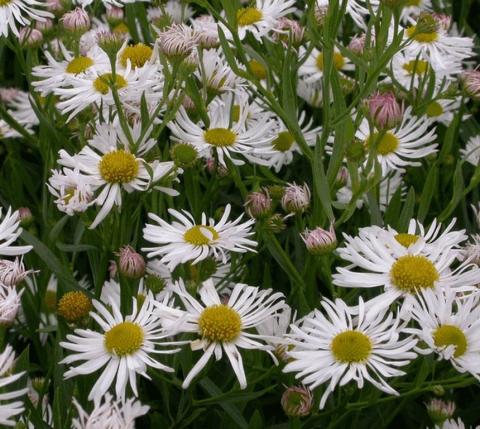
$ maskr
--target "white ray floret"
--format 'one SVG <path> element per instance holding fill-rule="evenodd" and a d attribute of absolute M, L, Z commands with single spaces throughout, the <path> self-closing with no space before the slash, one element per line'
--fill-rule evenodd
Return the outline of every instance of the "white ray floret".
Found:
<path fill-rule="evenodd" d="M 12 245 L 19 237 L 23 230 L 20 226 L 19 212 L 17 211 L 12 212 L 11 206 L 3 218 L 2 214 L 3 208 L 0 206 L 0 255 L 11 256 L 23 255 L 31 250 L 32 246 L 29 245 L 25 246 L 18 246 Z"/>

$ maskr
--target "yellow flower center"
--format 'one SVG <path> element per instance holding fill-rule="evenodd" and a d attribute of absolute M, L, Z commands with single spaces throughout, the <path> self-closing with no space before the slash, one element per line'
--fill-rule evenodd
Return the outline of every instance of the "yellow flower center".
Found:
<path fill-rule="evenodd" d="M 137 44 L 132 46 L 128 46 L 124 49 L 120 55 L 120 62 L 125 68 L 127 64 L 127 61 L 130 60 L 132 67 L 141 67 L 150 60 L 153 50 L 148 46 L 142 43 Z"/>
<path fill-rule="evenodd" d="M 206 142 L 214 146 L 220 147 L 224 147 L 231 146 L 236 142 L 236 134 L 229 129 L 225 128 L 213 128 L 204 132 L 204 137 Z"/>
<path fill-rule="evenodd" d="M 267 76 L 267 71 L 265 67 L 258 61 L 254 59 L 253 59 L 249 61 L 249 65 L 252 72 L 257 79 L 261 80 L 266 78 Z"/>
<path fill-rule="evenodd" d="M 429 69 L 429 65 L 428 61 L 417 59 L 419 60 L 411 60 L 406 63 L 403 64 L 402 68 L 410 75 L 416 74 L 417 75 L 424 75 L 427 71 Z"/>
<path fill-rule="evenodd" d="M 336 335 L 333 339 L 330 348 L 336 360 L 343 363 L 356 363 L 363 362 L 371 355 L 372 345 L 370 338 L 368 336 L 361 332 L 353 330 L 349 330 Z"/>
<path fill-rule="evenodd" d="M 99 92 L 105 96 L 110 90 L 110 85 L 114 84 L 117 89 L 125 88 L 128 84 L 125 78 L 117 74 L 114 82 L 112 73 L 106 73 L 97 77 L 93 83 L 94 88 Z"/>
<path fill-rule="evenodd" d="M 254 24 L 262 19 L 263 15 L 261 11 L 254 7 L 245 7 L 247 8 L 242 8 L 237 11 L 237 24 L 241 27 L 250 25 Z"/>
<path fill-rule="evenodd" d="M 191 228 L 184 233 L 184 237 L 185 241 L 196 246 L 207 245 L 219 238 L 219 234 L 217 232 L 213 227 L 204 225 L 196 225 Z"/>
<path fill-rule="evenodd" d="M 390 132 L 386 132 L 382 137 L 376 149 L 378 154 L 385 156 L 396 151 L 400 143 L 398 138 L 394 134 Z M 378 133 L 374 133 L 368 137 L 366 141 L 367 146 L 377 143 L 378 137 Z"/>
<path fill-rule="evenodd" d="M 71 322 L 79 321 L 88 315 L 92 308 L 91 300 L 86 294 L 80 291 L 67 292 L 67 293 L 63 295 L 58 304 L 58 314 L 68 321 Z"/>
<path fill-rule="evenodd" d="M 127 25 L 123 22 L 122 22 L 118 24 L 111 30 L 115 33 L 125 34 L 129 33 L 129 30 Z"/>
<path fill-rule="evenodd" d="M 467 348 L 467 340 L 465 335 L 461 329 L 456 326 L 452 325 L 440 325 L 435 331 L 433 335 L 434 342 L 437 347 L 441 348 L 453 345 L 455 346 L 455 350 L 454 357 L 458 358 L 466 352 Z"/>
<path fill-rule="evenodd" d="M 410 7 L 414 6 L 419 7 L 421 5 L 421 1 L 423 0 L 407 0 L 406 5 L 404 6 Z"/>
<path fill-rule="evenodd" d="M 443 108 L 439 102 L 433 101 L 428 106 L 426 110 L 426 113 L 428 117 L 436 117 L 441 116 L 444 112 Z"/>
<path fill-rule="evenodd" d="M 134 155 L 122 149 L 107 153 L 103 156 L 99 164 L 99 169 L 101 177 L 108 183 L 129 183 L 137 177 L 139 166 L 137 161 Z"/>
<path fill-rule="evenodd" d="M 395 236 L 396 241 L 406 248 L 415 243 L 416 243 L 419 237 L 417 235 L 405 233 L 400 233 L 396 235 Z"/>
<path fill-rule="evenodd" d="M 411 26 L 406 29 L 406 33 L 410 39 L 411 38 L 412 38 L 418 42 L 423 43 L 432 43 L 438 40 L 438 34 L 436 31 L 430 32 L 426 32 L 416 33 L 417 29 L 417 27 L 415 26 Z"/>
<path fill-rule="evenodd" d="M 289 150 L 295 141 L 295 140 L 291 133 L 287 131 L 283 131 L 278 134 L 278 135 L 272 142 L 272 146 L 273 146 L 275 150 L 283 152 L 285 152 Z"/>
<path fill-rule="evenodd" d="M 403 292 L 413 294 L 422 289 L 434 288 L 435 283 L 439 278 L 439 274 L 433 263 L 430 260 L 423 256 L 417 255 L 406 255 L 399 258 L 393 265 L 390 272 L 390 277 L 392 282 L 395 287 Z"/>
<path fill-rule="evenodd" d="M 124 356 L 133 354 L 139 350 L 143 344 L 144 338 L 144 331 L 138 324 L 127 321 L 116 325 L 104 334 L 104 341 L 105 347 L 109 353 L 118 355 L 119 356 Z"/>
<path fill-rule="evenodd" d="M 90 58 L 86 56 L 80 56 L 71 60 L 68 64 L 66 68 L 66 72 L 69 73 L 73 74 L 77 74 L 81 73 L 85 71 L 94 64 L 94 61 Z"/>
<path fill-rule="evenodd" d="M 10 0 L 0 0 L 0 7 L 2 7 L 7 5 L 12 1 Z"/>
<path fill-rule="evenodd" d="M 230 342 L 235 340 L 240 334 L 242 325 L 240 315 L 234 310 L 232 308 L 225 305 L 214 305 L 204 309 L 199 318 L 198 323 L 201 336 L 213 342 Z"/>
<path fill-rule="evenodd" d="M 345 64 L 345 60 L 343 56 L 339 53 L 338 52 L 334 52 L 333 57 L 333 65 L 337 71 L 343 68 Z M 318 69 L 318 70 L 323 71 L 324 69 L 324 57 L 323 53 L 319 53 L 316 59 L 316 65 Z"/>

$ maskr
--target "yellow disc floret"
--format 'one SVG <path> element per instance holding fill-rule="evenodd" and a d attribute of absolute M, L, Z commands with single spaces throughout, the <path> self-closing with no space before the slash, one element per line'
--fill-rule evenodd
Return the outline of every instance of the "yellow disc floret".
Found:
<path fill-rule="evenodd" d="M 394 134 L 390 132 L 386 132 L 381 138 L 376 149 L 377 153 L 384 156 L 394 152 L 398 149 L 400 142 L 398 138 Z M 379 137 L 378 133 L 374 133 L 368 137 L 366 141 L 367 146 L 377 143 Z"/>
<path fill-rule="evenodd" d="M 138 324 L 128 321 L 117 324 L 104 334 L 104 345 L 108 352 L 120 356 L 124 356 L 133 354 L 139 350 L 142 347 L 144 339 L 144 331 Z"/>
<path fill-rule="evenodd" d="M 262 19 L 263 15 L 261 11 L 254 7 L 245 7 L 247 8 L 242 8 L 237 11 L 237 25 L 241 27 L 250 25 L 254 24 L 258 22 Z"/>
<path fill-rule="evenodd" d="M 336 335 L 333 339 L 330 348 L 336 360 L 343 363 L 356 363 L 363 362 L 370 356 L 372 349 L 372 344 L 370 339 L 368 336 L 361 332 L 353 330 L 348 330 Z"/>
<path fill-rule="evenodd" d="M 202 337 L 213 342 L 233 342 L 240 334 L 242 325 L 240 315 L 234 310 L 232 308 L 225 305 L 214 305 L 204 309 L 199 318 L 198 323 Z"/>
<path fill-rule="evenodd" d="M 88 315 L 92 308 L 91 300 L 84 292 L 78 291 L 71 291 L 73 292 L 68 292 L 62 296 L 58 303 L 58 314 L 63 317 L 66 321 L 73 322 L 78 321 L 84 318 Z"/>
<path fill-rule="evenodd" d="M 220 147 L 224 147 L 231 146 L 236 142 L 236 137 L 237 137 L 235 133 L 229 129 L 225 128 L 213 128 L 204 132 L 204 137 L 206 142 L 214 146 Z"/>
<path fill-rule="evenodd" d="M 285 152 L 289 150 L 292 146 L 295 141 L 295 140 L 291 133 L 287 131 L 283 131 L 279 133 L 278 133 L 277 137 L 272 141 L 272 145 L 274 149 L 281 152 Z"/>
<path fill-rule="evenodd" d="M 142 43 L 137 44 L 132 46 L 128 46 L 121 52 L 120 57 L 120 62 L 125 68 L 129 59 L 132 67 L 141 67 L 150 60 L 153 50 L 148 46 Z"/>
<path fill-rule="evenodd" d="M 68 64 L 66 68 L 66 72 L 69 73 L 73 74 L 77 74 L 81 73 L 85 71 L 94 64 L 94 61 L 90 58 L 86 56 L 80 56 L 71 60 Z"/>
<path fill-rule="evenodd" d="M 406 255 L 399 258 L 393 265 L 390 272 L 390 277 L 393 284 L 400 291 L 413 294 L 422 289 L 429 289 L 434 287 L 436 282 L 439 278 L 439 274 L 433 263 L 429 259 L 424 256 L 418 255 Z"/>
<path fill-rule="evenodd" d="M 416 243 L 419 237 L 417 235 L 406 233 L 400 233 L 395 235 L 395 237 L 396 241 L 406 248 L 415 243 Z"/>
<path fill-rule="evenodd" d="M 423 75 L 428 71 L 429 65 L 428 61 L 417 59 L 419 60 L 411 60 L 403 64 L 402 68 L 410 75 Z"/>
<path fill-rule="evenodd" d="M 117 74 L 114 82 L 112 73 L 104 73 L 96 78 L 93 83 L 94 89 L 104 95 L 108 94 L 110 90 L 110 85 L 114 84 L 117 89 L 125 88 L 128 84 L 125 78 Z"/>
<path fill-rule="evenodd" d="M 411 26 L 406 29 L 406 34 L 411 38 L 418 42 L 423 43 L 432 43 L 438 40 L 438 34 L 436 31 L 428 32 L 417 32 L 417 27 L 415 26 Z"/>
<path fill-rule="evenodd" d="M 129 183 L 137 177 L 138 173 L 139 165 L 134 155 L 122 149 L 120 149 L 105 154 L 100 161 L 99 166 L 100 174 L 105 181 L 109 183 Z"/>
<path fill-rule="evenodd" d="M 338 52 L 334 52 L 333 57 L 333 65 L 337 71 L 343 68 L 345 64 L 345 60 L 343 56 L 339 53 Z M 324 57 L 323 53 L 319 53 L 316 59 L 316 65 L 318 69 L 318 70 L 323 71 L 324 69 Z"/>
<path fill-rule="evenodd" d="M 444 112 L 444 110 L 441 104 L 435 101 L 432 101 L 428 106 L 426 110 L 426 113 L 428 117 L 436 117 L 441 116 Z"/>
<path fill-rule="evenodd" d="M 458 358 L 462 356 L 466 352 L 467 348 L 467 341 L 466 337 L 464 333 L 461 329 L 456 326 L 452 325 L 440 325 L 435 331 L 433 335 L 434 342 L 437 347 L 441 348 L 446 347 L 451 345 L 455 346 L 455 350 L 454 357 Z"/>
<path fill-rule="evenodd" d="M 200 225 L 196 225 L 189 229 L 184 233 L 184 237 L 185 241 L 196 246 L 207 245 L 219 238 L 219 234 L 217 232 L 214 228 L 210 226 Z M 211 237 L 208 236 L 211 234 Z"/>

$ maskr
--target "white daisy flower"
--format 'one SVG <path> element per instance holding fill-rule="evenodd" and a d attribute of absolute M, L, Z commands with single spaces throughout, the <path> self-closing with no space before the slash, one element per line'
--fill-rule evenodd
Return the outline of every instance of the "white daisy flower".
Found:
<path fill-rule="evenodd" d="M 19 32 L 18 27 L 24 27 L 29 26 L 31 19 L 42 22 L 47 18 L 53 18 L 53 14 L 41 9 L 45 6 L 45 2 L 34 0 L 3 0 L 0 5 L 0 36 L 8 37 L 9 31 L 11 31 L 15 36 L 19 36 Z"/>
<path fill-rule="evenodd" d="M 462 96 L 458 96 L 451 99 L 441 98 L 437 98 L 430 103 L 427 107 L 425 114 L 432 122 L 436 123 L 440 123 L 448 127 L 460 109 L 462 101 Z M 468 114 L 463 114 L 462 119 L 465 120 L 471 116 Z"/>
<path fill-rule="evenodd" d="M 227 101 L 232 99 L 227 97 L 222 99 L 216 98 L 208 107 L 208 116 L 211 122 L 207 128 L 203 123 L 195 123 L 189 117 L 185 108 L 181 106 L 174 121 L 171 121 L 168 125 L 172 133 L 172 139 L 181 142 L 187 142 L 195 147 L 200 155 L 205 158 L 211 157 L 211 151 L 216 154 L 221 165 L 226 167 L 225 157 L 229 158 L 235 165 L 243 165 L 244 161 L 233 157 L 233 155 L 242 155 L 250 161 L 265 165 L 269 164 L 258 156 L 259 153 L 265 154 L 271 152 L 269 144 L 271 137 L 270 133 L 273 125 L 269 114 L 258 118 L 250 127 L 246 127 L 249 110 L 247 105 L 243 103 L 236 105 Z M 233 121 L 234 118 L 239 120 Z"/>
<path fill-rule="evenodd" d="M 178 265 L 190 261 L 195 264 L 211 256 L 221 260 L 226 264 L 229 252 L 244 253 L 250 251 L 255 252 L 254 247 L 258 244 L 249 238 L 254 234 L 252 230 L 254 219 L 240 224 L 243 214 L 233 221 L 227 221 L 231 211 L 231 206 L 227 205 L 222 217 L 217 223 L 211 218 L 207 221 L 207 216 L 202 212 L 201 224 L 197 224 L 191 214 L 184 210 L 180 212 L 170 208 L 168 212 L 177 220 L 170 224 L 153 213 L 149 213 L 148 217 L 160 225 L 147 224 L 143 230 L 144 239 L 157 246 L 142 248 L 142 251 L 146 251 L 149 258 L 162 255 L 161 262 L 165 263 L 171 271 Z"/>
<path fill-rule="evenodd" d="M 149 406 L 145 406 L 132 398 L 125 400 L 120 399 L 114 400 L 112 396 L 107 393 L 103 398 L 102 403 L 95 404 L 94 408 L 89 414 L 85 411 L 75 398 L 72 399 L 78 413 L 78 418 L 74 418 L 72 422 L 72 429 L 95 429 L 99 428 L 106 429 L 135 429 L 135 419 L 144 415 L 149 411 Z"/>
<path fill-rule="evenodd" d="M 292 134 L 283 123 L 280 118 L 276 118 L 274 130 L 272 132 L 271 144 L 273 153 L 263 156 L 269 162 L 270 166 L 274 168 L 276 172 L 279 172 L 283 166 L 291 163 L 295 153 L 303 154 L 300 147 Z M 298 123 L 301 128 L 301 131 L 306 142 L 310 146 L 315 146 L 316 142 L 322 131 L 321 126 L 313 127 L 313 118 L 307 119 L 305 111 L 303 111 L 299 114 Z"/>
<path fill-rule="evenodd" d="M 295 0 L 255 0 L 251 6 L 243 7 L 237 10 L 237 29 L 238 37 L 242 40 L 246 37 L 247 33 L 251 33 L 257 40 L 261 41 L 262 37 L 267 36 L 277 25 L 278 19 L 292 12 L 296 11 L 295 4 Z M 227 37 L 232 38 L 230 31 L 222 24 L 219 24 L 222 29 L 225 33 Z"/>
<path fill-rule="evenodd" d="M 324 58 L 323 53 L 316 48 L 313 48 L 305 62 L 301 64 L 298 70 L 298 77 L 306 82 L 316 82 L 322 80 L 324 68 Z M 348 58 L 343 56 L 336 48 L 333 55 L 333 66 L 338 72 L 347 71 L 351 71 L 355 68 Z M 300 46 L 299 55 L 300 59 L 306 54 L 306 49 Z"/>
<path fill-rule="evenodd" d="M 397 127 L 385 132 L 379 141 L 380 134 L 378 130 L 371 130 L 367 118 L 363 119 L 358 128 L 355 135 L 359 140 L 363 141 L 368 149 L 372 144 L 376 146 L 376 151 L 377 159 L 381 166 L 384 176 L 388 171 L 395 170 L 404 171 L 404 167 L 409 166 L 418 166 L 422 164 L 417 160 L 436 152 L 438 144 L 429 144 L 435 141 L 437 137 L 434 129 L 428 130 L 431 123 L 427 116 L 417 117 L 412 115 L 412 108 L 408 107 L 405 111 L 401 124 Z"/>
<path fill-rule="evenodd" d="M 173 326 L 178 325 L 180 332 L 196 334 L 196 338 L 190 344 L 192 350 L 203 350 L 204 353 L 187 375 L 182 385 L 183 388 L 187 388 L 195 376 L 199 374 L 214 354 L 217 361 L 221 359 L 225 351 L 242 389 L 246 388 L 247 384 L 243 363 L 239 348 L 272 351 L 272 346 L 263 344 L 265 336 L 249 331 L 256 328 L 274 315 L 285 306 L 282 293 L 272 293 L 272 289 L 264 290 L 243 284 L 237 284 L 233 290 L 226 304 L 222 303 L 212 281 L 208 280 L 199 291 L 201 302 L 188 293 L 182 281 L 177 282 L 172 289 L 182 302 L 184 309 L 172 308 L 162 303 L 156 303 L 158 317 L 169 320 Z"/>
<path fill-rule="evenodd" d="M 474 43 L 472 38 L 468 37 L 459 37 L 449 35 L 447 28 L 431 16 L 427 17 L 427 24 L 423 23 L 421 27 L 431 27 L 424 30 L 418 29 L 416 24 L 408 27 L 405 31 L 405 39 L 411 42 L 404 48 L 409 54 L 413 56 L 427 59 L 435 71 L 441 68 L 448 69 L 448 62 L 454 58 L 460 62 L 474 55 L 473 49 Z"/>
<path fill-rule="evenodd" d="M 0 255 L 11 256 L 15 256 L 22 255 L 29 252 L 34 247 L 30 245 L 24 246 L 15 246 L 11 245 L 19 237 L 23 230 L 20 226 L 20 219 L 18 210 L 13 212 L 10 206 L 2 220 L 2 215 L 3 208 L 0 206 L 0 220 L 1 218 L 0 227 Z"/>
<path fill-rule="evenodd" d="M 83 175 L 87 177 L 86 181 L 90 184 L 95 191 L 101 190 L 91 202 L 102 206 L 90 228 L 95 228 L 108 214 L 112 209 L 114 205 L 121 206 L 122 200 L 122 190 L 130 193 L 134 191 L 145 191 L 162 179 L 170 177 L 174 171 L 173 162 L 163 162 L 155 161 L 148 163 L 135 155 L 144 153 L 150 145 L 150 140 L 146 139 L 142 141 L 136 153 L 131 153 L 128 144 L 122 134 L 117 132 L 113 126 L 106 124 L 97 127 L 97 133 L 79 153 L 73 156 L 69 155 L 64 149 L 59 151 L 60 156 L 59 163 L 72 169 L 78 169 Z M 176 195 L 176 192 L 168 188 L 157 188 L 172 195 Z"/>
<path fill-rule="evenodd" d="M 390 304 L 400 298 L 404 298 L 402 310 L 407 311 L 415 300 L 418 293 L 424 289 L 437 290 L 443 288 L 449 288 L 459 292 L 464 292 L 474 290 L 480 274 L 480 269 L 468 260 L 453 269 L 453 264 L 459 259 L 460 251 L 455 249 L 451 239 L 457 237 L 455 241 L 460 241 L 461 236 L 448 235 L 444 241 L 437 235 L 438 244 L 443 243 L 445 247 L 429 245 L 426 238 L 407 234 L 401 237 L 392 232 L 379 235 L 377 229 L 364 229 L 358 237 L 344 236 L 346 242 L 345 247 L 337 248 L 338 255 L 351 264 L 345 267 L 337 267 L 337 273 L 333 275 L 333 284 L 343 287 L 362 288 L 384 287 L 384 292 L 372 299 L 365 304 L 371 307 L 381 308 Z"/>
<path fill-rule="evenodd" d="M 19 399 L 28 392 L 28 388 L 25 388 L 13 391 L 7 391 L 7 386 L 18 381 L 21 377 L 25 376 L 25 372 L 14 374 L 11 373 L 14 368 L 15 353 L 12 347 L 8 343 L 4 350 L 0 355 L 0 386 L 2 389 L 2 393 L 0 393 L 0 425 L 10 426 L 12 427 L 16 425 L 18 418 L 16 417 L 23 413 L 24 409 L 23 401 Z M 8 401 L 15 399 L 15 401 L 11 402 Z"/>
<path fill-rule="evenodd" d="M 478 357 L 480 350 L 480 296 L 477 292 L 457 298 L 453 290 L 443 289 L 435 292 L 430 290 L 422 291 L 411 310 L 411 317 L 418 323 L 418 328 L 409 328 L 405 330 L 414 335 L 422 342 L 416 349 L 420 354 L 427 354 L 436 353 L 440 360 L 449 360 L 456 370 L 462 373 L 468 372 L 480 381 L 480 361 Z"/>
<path fill-rule="evenodd" d="M 327 299 L 322 300 L 321 304 L 327 316 L 317 309 L 302 319 L 300 323 L 291 325 L 288 344 L 294 348 L 286 353 L 294 360 L 285 365 L 284 372 L 296 372 L 295 377 L 313 389 L 324 383 L 329 382 L 320 400 L 320 409 L 324 408 L 327 398 L 338 385 L 342 386 L 353 380 L 362 389 L 366 380 L 383 392 L 394 395 L 399 395 L 384 379 L 404 375 L 398 368 L 406 365 L 417 356 L 412 350 L 417 341 L 411 337 L 400 339 L 400 333 L 403 327 L 401 320 L 386 309 L 368 315 L 361 297 L 357 308 L 348 307 L 342 300 L 338 299 L 334 302 Z"/>
<path fill-rule="evenodd" d="M 134 395 L 138 396 L 136 377 L 137 373 L 149 379 L 146 371 L 149 366 L 161 370 L 170 372 L 174 371 L 149 355 L 158 353 L 167 354 L 175 353 L 179 349 L 159 350 L 154 346 L 161 345 L 171 345 L 176 343 L 166 343 L 160 341 L 168 336 L 162 329 L 158 318 L 153 314 L 154 306 L 154 300 L 152 295 L 148 294 L 140 309 L 135 298 L 131 299 L 133 303 L 132 313 L 125 317 L 121 314 L 120 309 L 112 298 L 109 302 L 110 310 L 96 299 L 92 303 L 97 312 L 90 312 L 90 316 L 97 322 L 103 332 L 99 332 L 89 329 L 76 329 L 73 334 L 67 335 L 67 340 L 59 344 L 64 348 L 73 352 L 59 363 L 70 365 L 75 362 L 82 361 L 86 362 L 74 367 L 70 367 L 65 373 L 65 378 L 90 374 L 105 366 L 103 371 L 90 392 L 88 399 L 98 402 L 106 393 L 116 378 L 115 391 L 117 397 L 124 398 L 127 384 L 131 386 Z"/>
<path fill-rule="evenodd" d="M 464 149 L 460 149 L 460 153 L 462 158 L 467 162 L 476 167 L 480 164 L 480 135 L 478 135 L 470 138 L 467 143 Z"/>

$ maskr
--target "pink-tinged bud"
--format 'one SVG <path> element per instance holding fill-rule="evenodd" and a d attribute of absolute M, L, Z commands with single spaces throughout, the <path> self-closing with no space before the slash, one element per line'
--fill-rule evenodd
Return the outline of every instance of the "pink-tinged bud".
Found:
<path fill-rule="evenodd" d="M 377 92 L 365 101 L 370 118 L 378 129 L 390 129 L 395 127 L 400 124 L 403 118 L 403 107 L 397 100 L 394 94 L 391 91 L 383 93 Z"/>
<path fill-rule="evenodd" d="M 362 55 L 364 52 L 366 40 L 366 36 L 364 32 L 361 34 L 353 37 L 350 41 L 348 48 L 351 52 L 357 55 Z"/>
<path fill-rule="evenodd" d="M 14 321 L 19 310 L 21 306 L 21 296 L 23 292 L 23 288 L 19 293 L 15 288 L 0 286 L 0 326 L 7 326 L 12 325 Z"/>
<path fill-rule="evenodd" d="M 349 173 L 347 168 L 345 166 L 341 166 L 339 170 L 335 181 L 335 186 L 339 188 L 341 188 L 347 185 L 349 177 Z"/>
<path fill-rule="evenodd" d="M 310 204 L 310 191 L 307 183 L 302 186 L 292 183 L 285 187 L 284 193 L 281 200 L 281 204 L 284 210 L 289 213 L 303 213 L 309 208 Z"/>
<path fill-rule="evenodd" d="M 83 8 L 77 7 L 72 11 L 65 13 L 60 20 L 62 23 L 65 29 L 71 32 L 83 33 L 89 30 L 91 24 L 90 19 L 88 14 Z"/>
<path fill-rule="evenodd" d="M 131 247 L 128 245 L 121 248 L 118 253 L 119 259 L 118 268 L 120 273 L 125 277 L 133 279 L 137 279 L 141 277 L 145 274 L 146 264 L 144 258 Z"/>
<path fill-rule="evenodd" d="M 281 400 L 281 404 L 284 411 L 287 416 L 294 417 L 304 417 L 310 414 L 312 409 L 313 403 L 313 397 L 311 392 L 308 388 L 301 386 L 293 386 L 286 389 L 282 396 Z"/>
<path fill-rule="evenodd" d="M 205 161 L 205 166 L 208 172 L 213 175 L 217 175 L 220 177 L 224 177 L 228 176 L 229 173 L 228 168 L 216 162 L 217 161 L 213 158 L 207 158 Z"/>
<path fill-rule="evenodd" d="M 312 254 L 317 255 L 322 255 L 327 254 L 331 252 L 336 248 L 337 244 L 336 234 L 334 229 L 333 224 L 331 224 L 328 231 L 319 227 L 312 230 L 307 229 L 300 235 L 306 246 L 308 251 Z"/>
<path fill-rule="evenodd" d="M 20 259 L 16 258 L 14 261 L 3 259 L 5 260 L 0 260 L 0 284 L 10 287 L 15 287 L 29 275 L 34 270 L 26 270 L 24 264 Z"/>
<path fill-rule="evenodd" d="M 471 70 L 463 72 L 460 77 L 461 82 L 466 93 L 470 97 L 475 100 L 480 100 L 480 70 Z"/>
<path fill-rule="evenodd" d="M 112 279 L 116 277 L 118 270 L 117 264 L 115 260 L 110 260 L 109 263 L 108 270 L 109 274 Z"/>
<path fill-rule="evenodd" d="M 106 17 L 108 22 L 113 25 L 118 23 L 123 20 L 124 16 L 124 12 L 122 8 L 111 6 L 112 7 L 107 7 L 106 12 Z"/>
<path fill-rule="evenodd" d="M 206 14 L 198 17 L 192 20 L 192 25 L 198 37 L 198 43 L 202 48 L 207 49 L 216 48 L 220 43 L 218 33 L 218 29 L 217 24 L 215 20 L 211 15 Z"/>
<path fill-rule="evenodd" d="M 105 31 L 100 31 L 96 36 L 98 45 L 105 51 L 110 58 L 115 57 L 120 49 L 124 43 L 124 36 L 118 33 Z"/>
<path fill-rule="evenodd" d="M 35 28 L 43 33 L 47 32 L 53 28 L 53 24 L 54 24 L 53 20 L 48 18 L 46 18 L 42 21 L 36 21 L 35 24 Z"/>
<path fill-rule="evenodd" d="M 174 24 L 159 33 L 157 40 L 160 51 L 168 57 L 177 57 L 184 58 L 190 55 L 191 53 L 197 46 L 200 38 L 193 28 L 184 24 Z"/>
<path fill-rule="evenodd" d="M 437 28 L 442 31 L 447 32 L 449 31 L 452 23 L 452 17 L 448 15 L 439 13 L 431 13 L 432 17 L 434 18 L 437 23 L 438 27 Z"/>
<path fill-rule="evenodd" d="M 34 47 L 39 45 L 43 41 L 43 36 L 41 32 L 37 29 L 29 27 L 22 27 L 19 33 L 19 40 L 21 44 L 30 47 Z"/>
<path fill-rule="evenodd" d="M 27 207 L 20 207 L 18 210 L 18 214 L 21 226 L 26 227 L 30 226 L 34 219 L 31 210 Z"/>
<path fill-rule="evenodd" d="M 451 401 L 444 401 L 436 398 L 425 404 L 428 413 L 434 424 L 441 426 L 444 422 L 452 417 L 454 413 L 456 408 L 456 404 Z"/>
<path fill-rule="evenodd" d="M 46 5 L 47 10 L 55 14 L 57 14 L 63 11 L 65 9 L 64 8 L 62 0 L 47 0 Z"/>
<path fill-rule="evenodd" d="M 252 192 L 248 195 L 244 206 L 247 213 L 251 218 L 259 219 L 267 217 L 270 213 L 272 208 L 272 200 L 267 190 L 263 191 L 257 192 Z"/>
<path fill-rule="evenodd" d="M 302 42 L 304 35 L 304 28 L 300 25 L 298 21 L 284 17 L 278 19 L 276 26 L 272 35 L 272 39 L 276 42 L 280 42 L 287 46 L 291 37 L 292 46 L 299 46 Z"/>

